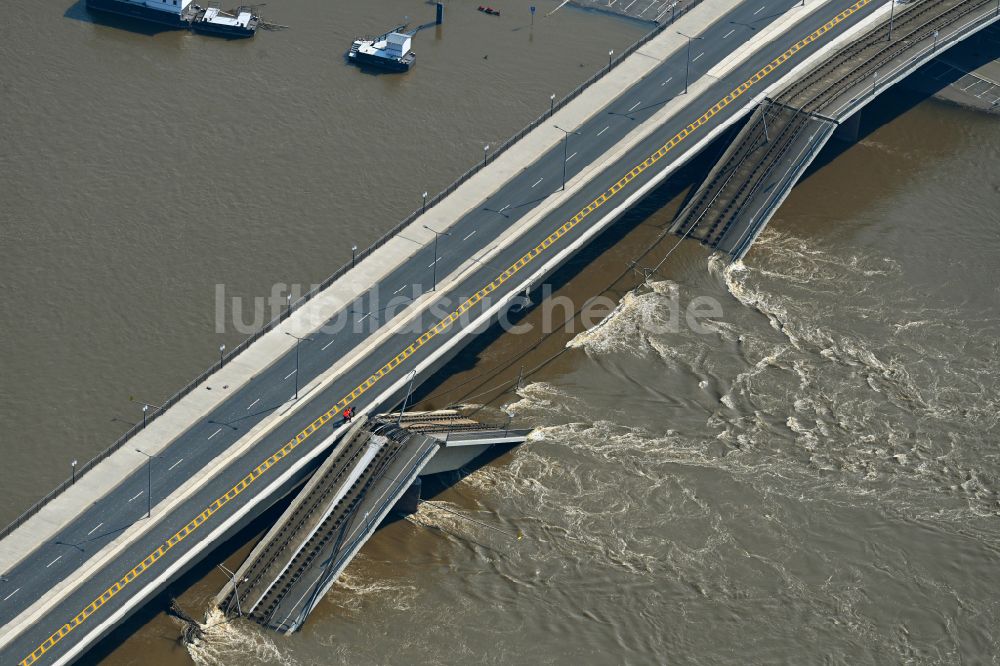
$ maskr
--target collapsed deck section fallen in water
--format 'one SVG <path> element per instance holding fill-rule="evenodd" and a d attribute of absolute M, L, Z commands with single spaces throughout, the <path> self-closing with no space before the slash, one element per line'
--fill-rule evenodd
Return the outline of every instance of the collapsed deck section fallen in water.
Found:
<path fill-rule="evenodd" d="M 416 511 L 420 488 L 419 475 L 458 470 L 496 445 L 517 445 L 525 440 L 529 431 L 490 426 L 467 419 L 454 410 L 377 417 L 369 422 L 361 418 L 341 440 L 216 598 L 216 603 L 227 615 L 244 617 L 285 634 L 298 629 L 364 543 L 393 508 L 407 514 Z"/>

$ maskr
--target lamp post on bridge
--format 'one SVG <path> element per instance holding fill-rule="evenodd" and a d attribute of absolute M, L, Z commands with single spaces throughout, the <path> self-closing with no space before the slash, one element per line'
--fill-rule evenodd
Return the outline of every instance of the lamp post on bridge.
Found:
<path fill-rule="evenodd" d="M 151 515 L 151 465 L 152 459 L 158 457 L 146 453 L 137 448 L 136 447 L 135 451 L 147 457 L 147 516 L 147 520 Z"/>
<path fill-rule="evenodd" d="M 888 41 L 892 41 L 892 33 L 894 16 L 894 12 L 895 0 L 889 0 L 890 4 L 890 16 L 888 30 Z"/>
<path fill-rule="evenodd" d="M 426 202 L 428 194 L 429 193 L 425 190 L 422 194 L 422 207 L 421 214 L 424 214 L 426 211 Z"/>
<path fill-rule="evenodd" d="M 686 71 L 685 72 L 685 85 L 684 94 L 688 93 L 689 82 L 690 66 L 691 61 L 690 54 L 691 44 L 693 40 L 701 40 L 705 38 L 701 37 L 695 37 L 689 36 L 679 31 L 678 34 L 688 39 L 687 46 Z"/>
<path fill-rule="evenodd" d="M 550 95 L 550 118 L 554 113 L 554 107 L 555 95 L 554 93 Z"/>
<path fill-rule="evenodd" d="M 219 365 L 220 369 L 221 369 L 224 363 L 224 353 L 226 348 L 226 344 L 221 344 L 219 348 L 220 359 L 220 363 Z"/>
<path fill-rule="evenodd" d="M 296 340 L 295 347 L 295 372 L 293 373 L 295 376 L 295 390 L 294 399 L 298 401 L 299 377 L 299 342 L 311 342 L 312 338 L 307 337 L 301 338 L 291 333 L 286 331 L 286 335 L 292 337 Z"/>
<path fill-rule="evenodd" d="M 932 50 L 933 51 L 931 52 L 936 51 L 937 42 L 938 40 L 939 32 L 940 31 L 936 30 L 932 32 L 934 39 Z M 998 3 L 1000 3 L 1000 0 L 998 0 Z"/>
<path fill-rule="evenodd" d="M 484 161 L 483 166 L 485 167 L 487 163 L 488 157 L 488 152 L 490 148 L 489 144 L 484 145 Z"/>
<path fill-rule="evenodd" d="M 163 406 L 146 401 L 142 401 L 142 425 L 144 429 L 147 423 L 147 413 L 150 407 L 156 408 L 158 410 L 162 411 Z M 135 400 L 134 396 L 130 395 L 129 400 L 130 402 Z M 224 344 L 220 349 L 220 356 L 225 347 Z"/>
<path fill-rule="evenodd" d="M 218 566 L 225 574 L 229 576 L 233 584 L 234 594 L 239 616 L 243 617 L 241 608 L 237 583 L 234 573 L 220 563 Z M 248 582 L 248 577 L 244 577 L 241 582 Z"/>
<path fill-rule="evenodd" d="M 566 130 L 556 125 L 552 125 L 557 129 L 564 133 L 564 155 L 562 175 L 562 185 L 561 190 L 565 190 L 568 156 L 567 158 L 568 146 L 568 138 L 570 134 L 580 135 L 580 132 Z"/>
<path fill-rule="evenodd" d="M 609 70 L 612 64 L 612 59 L 614 51 L 612 48 L 608 53 L 609 57 L 608 69 L 609 67 Z"/>
<path fill-rule="evenodd" d="M 74 459 L 71 463 L 71 485 L 76 483 L 75 482 L 75 472 L 78 461 Z"/>
<path fill-rule="evenodd" d="M 356 264 L 357 245 L 352 245 L 352 258 L 351 267 L 354 268 Z"/>
<path fill-rule="evenodd" d="M 876 91 L 877 79 L 878 75 L 878 71 L 876 70 L 873 74 L 873 81 L 872 94 L 874 98 Z"/>
<path fill-rule="evenodd" d="M 434 259 L 432 265 L 433 272 L 432 275 L 432 291 L 436 291 L 436 266 L 438 262 L 438 256 L 437 252 L 438 244 L 438 239 L 440 235 L 450 236 L 451 232 L 440 232 L 430 228 L 426 225 L 423 225 L 424 228 L 435 234 L 434 241 Z"/>

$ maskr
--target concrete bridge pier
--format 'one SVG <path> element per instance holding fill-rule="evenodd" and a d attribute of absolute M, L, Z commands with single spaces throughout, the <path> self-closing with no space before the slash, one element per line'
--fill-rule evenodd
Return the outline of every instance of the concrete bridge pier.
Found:
<path fill-rule="evenodd" d="M 831 138 L 844 142 L 851 143 L 856 143 L 860 135 L 861 118 L 863 110 L 859 110 L 846 119 L 839 123 Z"/>

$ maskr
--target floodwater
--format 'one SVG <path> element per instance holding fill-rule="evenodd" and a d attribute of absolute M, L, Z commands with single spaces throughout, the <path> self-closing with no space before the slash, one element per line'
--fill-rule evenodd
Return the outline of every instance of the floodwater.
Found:
<path fill-rule="evenodd" d="M 369 543 L 300 633 L 286 638 L 210 616 L 204 640 L 180 645 L 178 622 L 151 611 L 98 654 L 106 664 L 550 663 L 995 663 L 1000 652 L 1000 603 L 995 584 L 1000 555 L 1000 458 L 997 454 L 1000 364 L 1000 171 L 1000 123 L 998 119 L 898 92 L 869 109 L 858 144 L 829 146 L 821 163 L 793 192 L 742 264 L 728 267 L 687 242 L 640 288 L 628 262 L 654 266 L 676 241 L 655 242 L 683 199 L 680 184 L 655 196 L 556 280 L 557 294 L 577 303 L 600 293 L 621 306 L 598 328 L 542 336 L 542 307 L 524 317 L 534 332 L 490 338 L 457 360 L 454 375 L 423 392 L 423 406 L 463 402 L 537 428 L 531 442 L 452 482 L 411 518 L 388 525 Z M 562 93 L 599 66 L 603 54 L 642 33 L 635 25 L 569 10 L 521 31 L 452 8 L 440 41 L 419 50 L 420 65 L 407 78 L 372 77 L 341 67 L 340 51 L 366 15 L 357 3 L 352 22 L 309 20 L 316 7 L 269 5 L 270 19 L 296 26 L 245 45 L 165 33 L 152 38 L 60 19 L 47 25 L 63 54 L 29 49 L 9 24 L 0 47 L 21 78 L 4 73 L 2 174 L 6 190 L 0 277 L 4 286 L 3 411 L 4 486 L 10 517 L 62 477 L 51 461 L 85 456 L 108 442 L 130 416 L 128 395 L 167 394 L 213 358 L 213 285 L 223 281 L 237 293 L 266 294 L 272 281 L 316 281 L 345 259 L 344 239 L 370 240 L 413 207 L 411 193 L 439 187 L 470 164 L 481 144 L 506 136 L 533 116 L 551 88 Z M 175 592 L 187 612 L 202 617 L 224 577 L 206 568 Z M 699 298 L 720 308 L 695 331 L 685 323 L 683 309 Z M 373 30 L 422 5 L 393 1 Z M 489 68 L 488 84 L 470 91 L 478 67 Z M 494 388 L 515 381 L 523 366 L 526 376 L 516 392 Z M 226 562 L 234 565 L 249 548 L 233 546 Z M 446 94 L 404 89 L 447 85 Z M 520 54 L 550 40 L 561 47 Z M 435 62 L 434 48 L 455 50 Z"/>

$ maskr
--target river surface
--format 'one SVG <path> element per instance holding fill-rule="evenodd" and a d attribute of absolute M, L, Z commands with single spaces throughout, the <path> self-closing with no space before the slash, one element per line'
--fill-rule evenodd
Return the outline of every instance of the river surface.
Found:
<path fill-rule="evenodd" d="M 638 287 L 627 262 L 655 265 L 676 241 L 655 242 L 681 203 L 681 188 L 654 196 L 558 278 L 556 294 L 580 303 L 598 293 L 620 308 L 591 331 L 495 336 L 457 359 L 453 375 L 423 393 L 424 407 L 461 401 L 538 429 L 530 442 L 443 488 L 414 516 L 387 526 L 368 544 L 300 633 L 284 638 L 210 615 L 204 640 L 182 646 L 178 622 L 150 610 L 96 653 L 104 664 L 547 663 L 996 663 L 1000 652 L 1000 522 L 1000 283 L 1000 121 L 896 90 L 870 110 L 858 144 L 829 146 L 819 165 L 793 192 L 742 264 L 727 267 L 695 244 L 681 244 L 646 285 Z M 622 48 L 644 31 L 636 24 L 566 9 L 545 20 L 486 23 L 469 2 L 450 5 L 441 37 L 424 30 L 415 42 L 420 64 L 408 77 L 373 77 L 343 66 L 340 54 L 355 32 L 376 31 L 408 13 L 428 21 L 432 10 L 417 2 L 273 4 L 267 17 L 293 29 L 231 44 L 184 34 L 140 35 L 53 15 L 19 0 L 0 32 L 4 210 L 0 241 L 2 405 L 1 519 L 8 520 L 63 478 L 69 459 L 90 457 L 139 415 L 129 396 L 151 401 L 170 393 L 212 360 L 217 344 L 240 339 L 214 333 L 214 287 L 223 282 L 234 294 L 267 295 L 272 282 L 316 282 L 365 244 L 472 163 L 483 144 L 506 137 L 600 66 L 608 48 Z M 225 578 L 208 567 L 175 591 L 183 608 L 201 618 Z M 699 297 L 721 310 L 693 331 L 680 310 Z M 517 392 L 492 390 L 523 369 L 527 374 Z M 235 544 L 224 553 L 234 566 L 250 547 Z M 524 320 L 539 324 L 541 307 Z"/>

